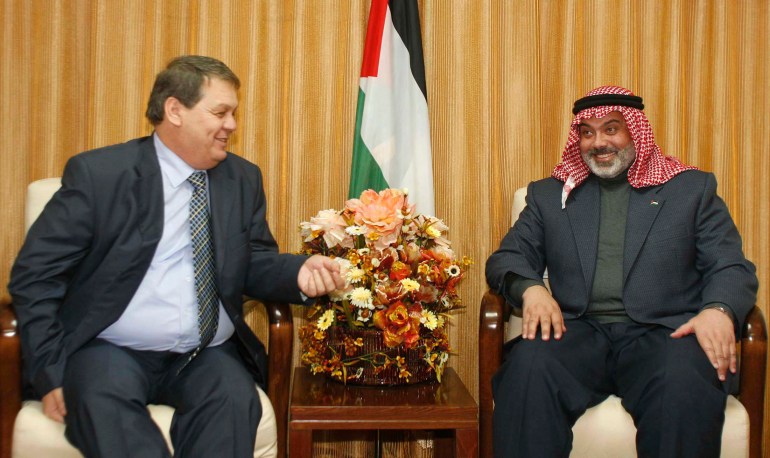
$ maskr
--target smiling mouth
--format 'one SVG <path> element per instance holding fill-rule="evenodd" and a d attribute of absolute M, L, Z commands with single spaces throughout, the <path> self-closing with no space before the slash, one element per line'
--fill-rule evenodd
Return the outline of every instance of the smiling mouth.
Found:
<path fill-rule="evenodd" d="M 606 162 L 611 160 L 615 156 L 619 153 L 619 150 L 612 148 L 613 149 L 607 148 L 601 148 L 603 149 L 598 149 L 591 151 L 591 155 L 595 161 L 600 162 Z"/>

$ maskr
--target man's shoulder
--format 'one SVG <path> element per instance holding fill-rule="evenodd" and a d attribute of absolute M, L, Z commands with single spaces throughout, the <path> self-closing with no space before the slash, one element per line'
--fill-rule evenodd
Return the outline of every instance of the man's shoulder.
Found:
<path fill-rule="evenodd" d="M 244 178 L 251 182 L 252 180 L 256 184 L 261 184 L 262 178 L 262 174 L 261 169 L 257 165 L 242 157 L 233 153 L 229 152 L 227 154 L 227 159 L 215 167 L 210 173 L 217 171 L 226 173 L 228 175 L 233 178 Z"/>
<path fill-rule="evenodd" d="M 154 147 L 151 136 L 132 139 L 123 143 L 106 146 L 82 152 L 72 157 L 72 160 L 98 164 L 98 166 L 108 168 L 119 167 L 127 163 L 133 163 L 143 151 L 154 151 Z"/>
<path fill-rule="evenodd" d="M 242 169 L 249 172 L 259 171 L 260 170 L 258 166 L 252 162 L 232 152 L 227 152 L 227 160 L 222 163 L 235 168 Z"/>
<path fill-rule="evenodd" d="M 548 177 L 531 182 L 528 187 L 528 192 L 540 194 L 545 194 L 558 193 L 560 196 L 564 184 L 563 182 L 552 177 Z"/>
<path fill-rule="evenodd" d="M 665 191 L 681 192 L 687 190 L 691 190 L 701 192 L 706 185 L 716 186 L 716 179 L 713 173 L 699 170 L 686 170 L 673 177 L 662 186 Z"/>

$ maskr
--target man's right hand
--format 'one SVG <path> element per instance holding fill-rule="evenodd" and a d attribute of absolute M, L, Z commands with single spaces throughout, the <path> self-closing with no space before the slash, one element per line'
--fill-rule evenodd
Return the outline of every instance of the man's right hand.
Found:
<path fill-rule="evenodd" d="M 44 414 L 49 418 L 60 423 L 64 423 L 64 418 L 67 414 L 64 400 L 63 391 L 61 387 L 52 390 L 42 398 L 43 408 Z"/>
<path fill-rule="evenodd" d="M 541 334 L 542 340 L 549 340 L 552 329 L 554 338 L 558 340 L 566 330 L 560 307 L 546 288 L 540 285 L 535 285 L 526 289 L 522 295 L 523 303 L 522 332 L 522 338 L 527 339 L 534 339 L 538 326 L 541 328 Z"/>

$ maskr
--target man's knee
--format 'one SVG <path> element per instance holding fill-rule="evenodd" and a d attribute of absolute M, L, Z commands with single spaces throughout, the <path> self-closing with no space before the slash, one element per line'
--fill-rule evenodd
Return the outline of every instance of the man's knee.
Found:
<path fill-rule="evenodd" d="M 64 375 L 63 386 L 65 401 L 69 411 L 75 408 L 102 408 L 113 403 L 136 404 L 142 406 L 146 403 L 150 388 L 150 382 L 136 362 L 126 350 L 103 341 L 94 341 L 74 353 L 68 360 Z"/>
<path fill-rule="evenodd" d="M 172 384 L 170 388 L 172 398 L 176 398 L 169 403 L 174 405 L 183 412 L 190 409 L 201 408 L 208 406 L 214 406 L 231 411 L 235 415 L 261 416 L 261 403 L 254 380 L 237 355 L 233 356 L 232 352 L 225 348 L 215 348 L 198 361 L 199 365 L 193 366 L 194 362 L 182 372 L 182 379 L 177 383 Z"/>

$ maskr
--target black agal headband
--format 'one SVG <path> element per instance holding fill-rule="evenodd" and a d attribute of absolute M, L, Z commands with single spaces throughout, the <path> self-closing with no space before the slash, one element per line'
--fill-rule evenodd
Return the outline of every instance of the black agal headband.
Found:
<path fill-rule="evenodd" d="M 600 106 L 611 106 L 615 105 L 620 106 L 626 106 L 642 110 L 644 107 L 642 98 L 634 95 L 614 94 L 598 94 L 584 97 L 575 101 L 572 111 L 574 115 L 583 110 L 588 108 Z"/>

